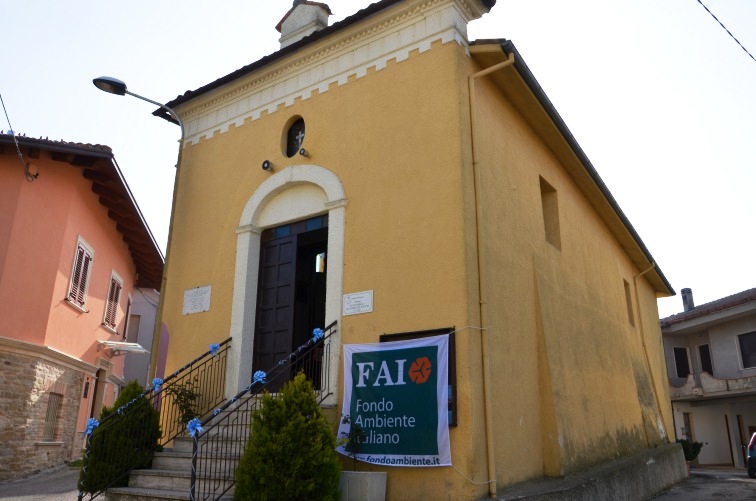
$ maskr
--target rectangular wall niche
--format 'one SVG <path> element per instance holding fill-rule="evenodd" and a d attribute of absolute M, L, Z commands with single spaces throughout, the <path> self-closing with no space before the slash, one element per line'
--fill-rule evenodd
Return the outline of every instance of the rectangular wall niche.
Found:
<path fill-rule="evenodd" d="M 545 236 L 546 241 L 561 251 L 561 243 L 557 191 L 547 182 L 543 178 L 539 176 L 543 217 L 544 222 Z"/>

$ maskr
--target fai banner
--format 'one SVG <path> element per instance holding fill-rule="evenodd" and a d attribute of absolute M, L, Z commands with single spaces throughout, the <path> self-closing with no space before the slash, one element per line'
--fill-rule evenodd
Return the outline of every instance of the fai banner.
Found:
<path fill-rule="evenodd" d="M 352 456 L 361 461 L 382 465 L 415 467 L 446 466 L 451 464 L 448 423 L 448 334 L 395 342 L 355 345 L 344 345 L 344 377 L 345 391 L 339 437 L 342 443 L 337 449 L 341 454 Z"/>

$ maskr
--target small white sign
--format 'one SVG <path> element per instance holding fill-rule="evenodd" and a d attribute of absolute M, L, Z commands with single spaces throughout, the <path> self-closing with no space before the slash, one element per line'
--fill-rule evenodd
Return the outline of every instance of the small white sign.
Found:
<path fill-rule="evenodd" d="M 184 293 L 184 297 L 182 314 L 185 315 L 209 311 L 210 307 L 211 293 L 211 286 L 209 285 L 190 289 L 186 289 Z"/>
<path fill-rule="evenodd" d="M 343 315 L 345 316 L 365 313 L 369 313 L 373 311 L 373 290 L 365 291 L 356 293 L 346 294 L 343 297 Z"/>

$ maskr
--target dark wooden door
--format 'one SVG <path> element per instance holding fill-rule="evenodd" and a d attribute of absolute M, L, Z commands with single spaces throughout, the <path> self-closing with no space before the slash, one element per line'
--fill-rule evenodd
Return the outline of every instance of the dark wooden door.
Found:
<path fill-rule="evenodd" d="M 278 361 L 288 356 L 292 349 L 293 337 L 297 249 L 297 236 L 293 235 L 262 243 L 259 279 L 257 317 L 254 347 L 253 372 L 259 370 L 270 371 Z"/>

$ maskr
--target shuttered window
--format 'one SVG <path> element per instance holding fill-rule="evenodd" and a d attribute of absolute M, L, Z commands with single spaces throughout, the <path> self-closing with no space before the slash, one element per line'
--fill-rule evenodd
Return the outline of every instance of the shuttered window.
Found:
<path fill-rule="evenodd" d="M 89 281 L 93 259 L 93 250 L 80 238 L 78 242 L 72 272 L 69 292 L 67 298 L 70 302 L 82 308 L 86 307 L 85 306 Z"/>
<path fill-rule="evenodd" d="M 62 395 L 55 393 L 48 393 L 48 402 L 44 426 L 42 441 L 50 442 L 55 440 L 55 433 L 62 400 Z"/>
<path fill-rule="evenodd" d="M 117 315 L 122 286 L 122 280 L 114 272 L 111 277 L 105 310 L 103 324 L 108 327 L 115 330 L 117 323 Z"/>

